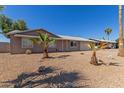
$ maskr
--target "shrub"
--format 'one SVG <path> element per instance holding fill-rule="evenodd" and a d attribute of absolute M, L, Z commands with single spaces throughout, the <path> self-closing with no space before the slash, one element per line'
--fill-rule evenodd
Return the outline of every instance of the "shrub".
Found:
<path fill-rule="evenodd" d="M 28 50 L 25 51 L 25 54 L 31 54 L 32 52 L 32 51 L 28 49 Z"/>

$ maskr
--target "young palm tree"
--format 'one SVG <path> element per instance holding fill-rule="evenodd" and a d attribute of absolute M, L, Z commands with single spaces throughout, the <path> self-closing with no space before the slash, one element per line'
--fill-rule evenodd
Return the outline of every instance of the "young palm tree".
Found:
<path fill-rule="evenodd" d="M 108 28 L 104 30 L 106 35 L 108 36 L 108 41 L 109 39 L 109 37 L 112 31 L 112 29 L 110 28 Z"/>
<path fill-rule="evenodd" d="M 96 55 L 96 51 L 95 44 L 93 43 L 89 43 L 88 47 L 89 45 L 89 47 L 93 52 L 90 63 L 94 65 L 98 65 L 98 61 Z"/>
<path fill-rule="evenodd" d="M 105 43 L 101 43 L 101 44 L 96 46 L 95 43 L 89 43 L 88 47 L 89 45 L 89 48 L 94 52 L 92 54 L 90 63 L 94 65 L 106 64 L 102 62 L 103 63 L 98 63 L 99 59 L 98 61 L 96 54 L 96 50 L 100 49 L 104 49 L 106 45 Z"/>
<path fill-rule="evenodd" d="M 42 47 L 43 51 L 43 58 L 49 58 L 48 51 L 48 49 L 49 45 L 55 43 L 55 39 L 54 38 L 50 38 L 47 33 L 45 34 L 37 33 L 39 34 L 39 38 L 35 39 L 32 39 L 33 42 L 38 44 Z"/>

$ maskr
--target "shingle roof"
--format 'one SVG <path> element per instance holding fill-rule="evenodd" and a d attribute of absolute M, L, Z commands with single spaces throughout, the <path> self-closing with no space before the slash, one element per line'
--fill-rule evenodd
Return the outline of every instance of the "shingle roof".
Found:
<path fill-rule="evenodd" d="M 47 30 L 41 28 L 39 29 L 34 29 L 21 31 L 19 30 L 15 30 L 7 33 L 6 35 L 9 35 L 22 33 L 35 31 L 43 31 L 47 33 L 49 33 L 57 37 L 56 35 L 52 33 L 47 31 Z"/>
<path fill-rule="evenodd" d="M 35 29 L 27 30 L 19 31 L 21 30 L 14 30 L 7 33 L 7 35 L 13 34 L 22 33 L 34 31 L 40 31 L 41 30 L 49 33 L 51 33 L 46 30 L 41 28 L 37 29 Z"/>

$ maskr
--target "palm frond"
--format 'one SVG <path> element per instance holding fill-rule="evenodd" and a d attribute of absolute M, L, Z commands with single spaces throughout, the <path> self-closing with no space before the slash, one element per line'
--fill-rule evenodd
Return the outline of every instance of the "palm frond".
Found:
<path fill-rule="evenodd" d="M 41 41 L 43 42 L 44 40 L 44 35 L 43 35 L 40 33 L 38 33 Z"/>
<path fill-rule="evenodd" d="M 49 44 L 54 44 L 56 40 L 53 38 L 52 37 L 49 41 Z"/>
<path fill-rule="evenodd" d="M 39 40 L 40 42 L 39 38 L 30 38 L 31 41 L 35 44 L 39 44 Z"/>
<path fill-rule="evenodd" d="M 49 37 L 47 33 L 45 34 L 44 35 L 44 41 L 49 41 Z"/>
<path fill-rule="evenodd" d="M 94 43 L 89 43 L 88 46 L 91 50 L 95 50 L 96 48 L 96 47 Z"/>

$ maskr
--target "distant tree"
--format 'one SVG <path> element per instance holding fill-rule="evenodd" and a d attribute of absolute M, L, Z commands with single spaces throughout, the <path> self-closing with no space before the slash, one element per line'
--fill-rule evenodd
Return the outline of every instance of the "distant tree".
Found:
<path fill-rule="evenodd" d="M 26 22 L 23 20 L 17 20 L 18 27 L 19 29 L 17 30 L 21 30 L 21 31 L 29 29 L 27 27 L 27 26 Z"/>
<path fill-rule="evenodd" d="M 7 33 L 14 30 L 18 30 L 22 31 L 27 30 L 26 22 L 23 20 L 18 20 L 13 22 L 12 19 L 11 19 L 8 17 L 4 15 L 0 15 L 0 28 L 2 32 L 0 33 L 5 34 L 3 35 L 7 37 L 9 36 L 6 36 L 6 32 Z"/>
<path fill-rule="evenodd" d="M 18 30 L 23 31 L 28 29 L 27 26 L 26 22 L 24 20 L 20 20 L 14 21 L 10 18 L 2 14 L 0 14 L 0 27 L 1 31 L 0 34 L 4 34 L 4 36 L 9 37 L 5 34 L 7 33 L 14 30 Z M 4 8 L 4 6 L 0 5 L 0 10 L 1 12 Z"/>
<path fill-rule="evenodd" d="M 11 19 L 8 17 L 4 15 L 0 15 L 0 29 L 1 29 L 3 34 L 6 36 L 5 34 L 11 31 L 12 31 L 12 26 L 13 22 L 12 19 Z"/>
<path fill-rule="evenodd" d="M 19 28 L 18 24 L 15 20 L 15 22 L 13 22 L 12 27 L 13 30 L 18 30 Z"/>
<path fill-rule="evenodd" d="M 110 28 L 108 28 L 104 30 L 105 33 L 108 37 L 108 41 L 109 39 L 109 37 L 112 31 L 112 29 Z"/>
<path fill-rule="evenodd" d="M 2 5 L 0 5 L 0 11 L 3 11 L 4 10 L 4 6 Z"/>
<path fill-rule="evenodd" d="M 18 30 L 23 31 L 28 29 L 25 21 L 23 20 L 18 20 L 14 22 L 13 21 L 12 28 L 14 30 Z"/>
<path fill-rule="evenodd" d="M 3 11 L 4 7 L 5 6 L 0 5 L 0 12 Z M 0 33 L 1 34 L 2 34 L 1 30 Z"/>
<path fill-rule="evenodd" d="M 47 33 L 45 34 L 37 33 L 39 34 L 39 38 L 35 39 L 31 39 L 33 42 L 38 44 L 42 47 L 43 51 L 43 58 L 49 58 L 48 51 L 48 49 L 49 45 L 54 43 L 55 41 L 55 39 L 54 38 L 50 38 Z"/>

